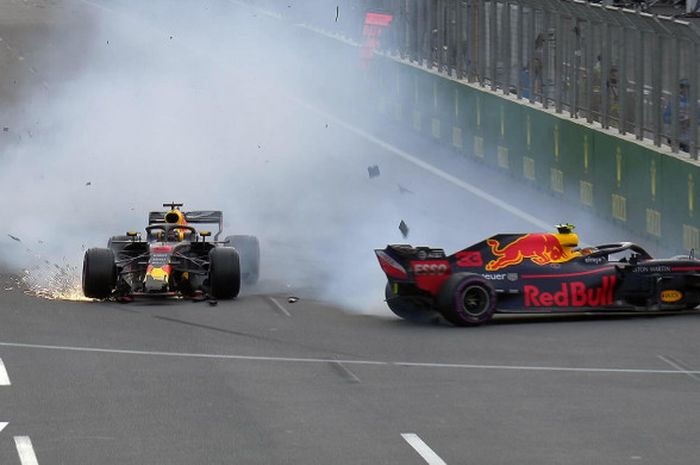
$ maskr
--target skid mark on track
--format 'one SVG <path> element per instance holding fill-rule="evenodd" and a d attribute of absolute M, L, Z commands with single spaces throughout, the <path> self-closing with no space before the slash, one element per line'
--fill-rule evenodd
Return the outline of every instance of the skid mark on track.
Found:
<path fill-rule="evenodd" d="M 269 301 L 273 304 L 276 310 L 277 310 L 284 315 L 288 317 L 291 317 L 291 315 L 287 309 L 283 306 L 273 297 L 268 297 Z"/>
<path fill-rule="evenodd" d="M 682 373 L 694 380 L 700 382 L 700 376 L 698 376 L 697 371 L 692 371 L 694 370 L 688 368 L 686 364 L 682 361 L 676 358 L 670 356 L 658 355 L 658 358 L 671 366 L 675 368 L 681 373 Z"/>
<path fill-rule="evenodd" d="M 246 332 L 232 330 L 218 327 L 170 317 L 158 315 L 154 315 L 153 318 L 160 320 L 176 323 L 202 329 L 204 329 L 256 340 L 275 343 L 291 347 L 314 351 L 318 351 L 331 352 L 330 350 L 310 345 L 297 343 L 293 342 Z M 354 356 L 350 354 L 336 351 L 331 351 L 341 355 L 346 355 Z"/>
<path fill-rule="evenodd" d="M 333 361 L 335 362 L 330 362 L 330 366 L 343 378 L 352 384 L 356 384 L 361 383 L 361 381 L 358 376 L 341 362 L 339 361 Z"/>

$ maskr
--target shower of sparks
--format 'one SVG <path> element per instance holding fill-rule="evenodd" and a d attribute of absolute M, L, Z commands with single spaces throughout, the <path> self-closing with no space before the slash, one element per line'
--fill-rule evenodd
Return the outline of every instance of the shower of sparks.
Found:
<path fill-rule="evenodd" d="M 27 294 L 50 300 L 79 301 L 92 301 L 83 295 L 81 281 L 81 274 L 77 267 L 69 264 L 59 265 L 54 264 L 54 267 L 36 267 L 29 270 L 24 270 L 21 280 Z"/>

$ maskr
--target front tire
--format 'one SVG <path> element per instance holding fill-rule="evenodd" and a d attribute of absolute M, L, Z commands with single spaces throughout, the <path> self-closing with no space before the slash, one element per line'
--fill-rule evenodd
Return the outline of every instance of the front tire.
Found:
<path fill-rule="evenodd" d="M 240 258 L 242 278 L 243 283 L 247 285 L 254 285 L 259 280 L 260 268 L 260 246 L 257 237 L 248 235 L 235 235 L 226 237 L 226 241 L 229 247 L 233 247 L 238 253 Z"/>
<path fill-rule="evenodd" d="M 437 297 L 438 307 L 443 317 L 456 326 L 475 326 L 483 324 L 492 319 L 496 309 L 496 292 L 488 281 L 481 276 L 471 273 L 458 273 L 449 277 L 440 290 Z"/>
<path fill-rule="evenodd" d="M 412 298 L 394 294 L 391 284 L 387 283 L 385 290 L 385 296 L 387 305 L 392 312 L 399 317 L 405 320 L 416 323 L 428 323 L 436 321 L 439 317 L 438 313 L 433 309 Z"/>
<path fill-rule="evenodd" d="M 236 249 L 229 247 L 220 247 L 212 249 L 209 253 L 209 292 L 210 296 L 216 299 L 232 299 L 238 296 L 240 291 L 241 281 L 240 259 Z"/>
<path fill-rule="evenodd" d="M 116 267 L 114 257 L 112 250 L 103 248 L 93 248 L 86 251 L 83 264 L 82 285 L 84 295 L 89 298 L 100 299 L 106 299 L 110 297 L 116 285 Z"/>

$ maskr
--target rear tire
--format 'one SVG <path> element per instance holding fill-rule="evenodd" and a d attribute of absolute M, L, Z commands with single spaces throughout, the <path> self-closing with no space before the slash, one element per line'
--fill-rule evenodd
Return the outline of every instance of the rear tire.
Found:
<path fill-rule="evenodd" d="M 110 297 L 116 285 L 116 268 L 113 250 L 102 248 L 93 248 L 86 251 L 83 264 L 82 285 L 84 295 L 89 298 L 100 299 L 106 299 Z"/>
<path fill-rule="evenodd" d="M 210 296 L 216 299 L 233 299 L 240 293 L 241 279 L 240 260 L 237 252 L 234 248 L 228 247 L 218 247 L 213 249 L 209 253 L 209 292 Z"/>
<path fill-rule="evenodd" d="M 385 290 L 386 303 L 390 310 L 399 317 L 405 320 L 416 323 L 428 323 L 436 321 L 440 315 L 433 309 L 412 298 L 403 296 L 397 296 L 393 291 L 390 283 L 387 283 Z"/>
<path fill-rule="evenodd" d="M 233 247 L 239 253 L 241 268 L 241 275 L 243 283 L 247 285 L 253 285 L 258 282 L 259 278 L 260 262 L 260 246 L 257 237 L 249 235 L 235 235 L 233 236 L 228 236 L 225 241 L 229 247 Z"/>
<path fill-rule="evenodd" d="M 476 326 L 487 322 L 492 319 L 496 309 L 496 292 L 488 281 L 481 276 L 471 273 L 458 273 L 449 277 L 440 290 L 437 297 L 438 307 L 443 317 L 456 326 Z"/>

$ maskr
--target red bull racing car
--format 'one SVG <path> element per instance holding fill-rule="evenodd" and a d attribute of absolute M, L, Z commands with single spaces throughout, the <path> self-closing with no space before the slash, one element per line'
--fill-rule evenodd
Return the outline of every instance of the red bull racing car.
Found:
<path fill-rule="evenodd" d="M 427 321 L 439 314 L 457 326 L 475 326 L 489 321 L 496 312 L 517 313 L 616 311 L 650 311 L 691 309 L 700 304 L 700 262 L 691 255 L 664 259 L 653 259 L 642 247 L 630 242 L 613 243 L 578 249 L 578 238 L 571 225 L 557 225 L 558 233 L 498 234 L 449 256 L 442 249 L 404 245 L 392 245 L 374 251 L 387 278 L 386 297 L 387 306 L 398 316 L 412 321 Z"/>
<path fill-rule="evenodd" d="M 258 240 L 253 236 L 230 236 L 219 242 L 223 227 L 223 215 L 221 211 L 181 211 L 182 203 L 162 204 L 170 210 L 150 212 L 145 239 L 140 233 L 130 232 L 122 236 L 112 236 L 106 248 L 92 248 L 86 251 L 83 264 L 82 287 L 87 298 L 129 300 L 137 296 L 190 297 L 194 298 L 231 299 L 239 294 L 241 283 L 254 284 L 259 275 L 260 250 Z M 218 230 L 212 239 L 209 231 L 196 229 L 193 224 L 218 224 Z"/>

